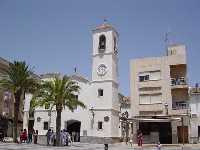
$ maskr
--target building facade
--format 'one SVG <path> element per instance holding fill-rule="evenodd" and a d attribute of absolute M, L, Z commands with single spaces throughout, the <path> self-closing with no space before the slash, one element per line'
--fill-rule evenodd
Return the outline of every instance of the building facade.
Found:
<path fill-rule="evenodd" d="M 190 100 L 191 116 L 191 121 L 190 119 L 191 127 L 191 133 L 190 135 L 191 143 L 199 143 L 200 133 L 200 89 L 197 85 L 197 87 L 194 87 L 190 88 L 190 93 L 189 91 L 190 96 Z"/>
<path fill-rule="evenodd" d="M 62 113 L 61 129 L 67 129 L 70 134 L 75 133 L 75 141 L 87 142 L 94 143 L 111 143 L 116 142 L 120 140 L 121 133 L 119 116 L 120 112 L 119 94 L 118 87 L 119 87 L 118 80 L 118 51 L 117 47 L 118 41 L 118 34 L 114 27 L 106 23 L 105 23 L 95 28 L 92 32 L 93 41 L 92 60 L 92 71 L 91 69 L 92 76 L 91 80 L 86 79 L 77 73 L 71 76 L 71 79 L 77 82 L 81 89 L 79 93 L 77 93 L 77 98 L 85 104 L 88 107 L 85 109 L 78 107 L 73 113 L 66 108 L 65 108 Z M 39 131 L 39 135 L 44 137 L 49 127 L 55 131 L 56 129 L 56 112 L 54 108 L 52 111 L 44 108 L 37 108 L 34 113 L 34 129 Z M 29 107 L 31 96 L 28 96 L 25 106 L 27 112 L 30 107 Z M 40 77 L 43 80 L 51 80 L 53 76 L 49 75 L 47 76 L 45 75 Z M 28 122 L 29 118 L 28 115 L 24 117 L 24 122 Z M 27 128 L 28 125 L 24 123 L 24 128 Z"/>
<path fill-rule="evenodd" d="M 12 137 L 13 131 L 13 125 L 14 107 L 14 97 L 12 93 L 10 91 L 6 90 L 0 90 L 0 132 L 3 132 L 5 136 L 7 136 Z M 8 70 L 10 61 L 9 63 L 7 60 L 6 60 L 0 57 L 0 78 L 1 80 L 1 76 L 5 75 L 7 70 Z M 23 113 L 23 102 L 22 100 L 19 113 L 18 126 L 18 132 L 22 129 Z"/>
<path fill-rule="evenodd" d="M 134 136 L 136 142 L 137 132 L 138 130 L 142 131 L 144 138 L 144 143 L 156 143 L 159 141 L 162 143 L 171 143 L 188 142 L 189 124 L 189 120 L 187 116 L 189 107 L 188 102 L 189 98 L 188 91 L 187 72 L 186 49 L 185 45 L 172 45 L 167 48 L 167 55 L 160 57 L 144 58 L 132 60 L 130 62 L 130 71 L 131 101 L 132 119 L 134 124 L 133 127 Z"/>

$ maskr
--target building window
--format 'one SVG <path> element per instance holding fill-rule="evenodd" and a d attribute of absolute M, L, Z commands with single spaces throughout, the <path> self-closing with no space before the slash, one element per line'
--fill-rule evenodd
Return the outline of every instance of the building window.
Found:
<path fill-rule="evenodd" d="M 144 75 L 146 76 L 139 76 L 139 81 L 141 82 L 150 80 L 149 79 L 149 75 Z"/>
<path fill-rule="evenodd" d="M 160 70 L 154 70 L 156 71 L 143 72 L 139 73 L 139 82 L 147 81 L 152 80 L 150 81 L 156 80 L 160 80 L 161 78 L 161 74 Z"/>
<path fill-rule="evenodd" d="M 105 50 L 106 46 L 106 39 L 105 35 L 101 35 L 99 38 L 99 50 Z"/>
<path fill-rule="evenodd" d="M 99 97 L 103 96 L 103 89 L 98 89 L 98 95 Z"/>
<path fill-rule="evenodd" d="M 48 130 L 48 122 L 44 122 L 44 129 L 43 127 L 44 130 Z"/>
<path fill-rule="evenodd" d="M 155 94 L 143 94 L 139 95 L 140 104 L 157 104 L 162 103 L 162 99 L 161 101 L 162 97 L 161 93 L 157 93 Z"/>
<path fill-rule="evenodd" d="M 103 122 L 99 121 L 98 124 L 98 129 L 103 129 Z"/>

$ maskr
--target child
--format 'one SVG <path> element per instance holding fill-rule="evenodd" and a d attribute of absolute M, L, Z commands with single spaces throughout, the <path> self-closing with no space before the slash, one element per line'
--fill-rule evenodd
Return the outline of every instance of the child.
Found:
<path fill-rule="evenodd" d="M 161 145 L 159 141 L 156 147 L 157 147 L 157 150 L 161 150 Z"/>

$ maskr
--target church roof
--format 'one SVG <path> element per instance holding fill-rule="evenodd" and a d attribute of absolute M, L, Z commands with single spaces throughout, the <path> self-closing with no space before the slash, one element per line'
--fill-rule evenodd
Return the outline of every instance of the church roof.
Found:
<path fill-rule="evenodd" d="M 90 81 L 81 75 L 76 73 L 77 74 L 74 74 L 70 76 L 71 78 L 71 79 L 80 81 L 85 82 L 85 83 L 90 82 Z"/>
<path fill-rule="evenodd" d="M 104 23 L 100 25 L 95 28 L 95 30 L 107 29 L 108 28 L 113 28 L 113 26 L 107 23 Z"/>
<path fill-rule="evenodd" d="M 102 23 L 104 24 L 99 25 L 96 27 L 94 27 L 96 28 L 92 30 L 93 32 L 101 30 L 105 30 L 110 29 L 114 30 L 117 34 L 118 36 L 118 33 L 114 27 L 110 24 L 106 22 Z"/>
<path fill-rule="evenodd" d="M 58 73 L 44 73 L 46 74 L 42 74 L 41 73 L 40 78 L 44 79 L 47 78 L 52 78 L 57 76 L 58 77 L 62 74 Z"/>

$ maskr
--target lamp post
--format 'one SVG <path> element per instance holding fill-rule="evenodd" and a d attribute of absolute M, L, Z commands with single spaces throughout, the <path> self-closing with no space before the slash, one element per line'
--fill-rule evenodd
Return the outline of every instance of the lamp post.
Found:
<path fill-rule="evenodd" d="M 165 108 L 166 115 L 168 115 L 168 103 L 167 102 L 164 104 Z"/>

